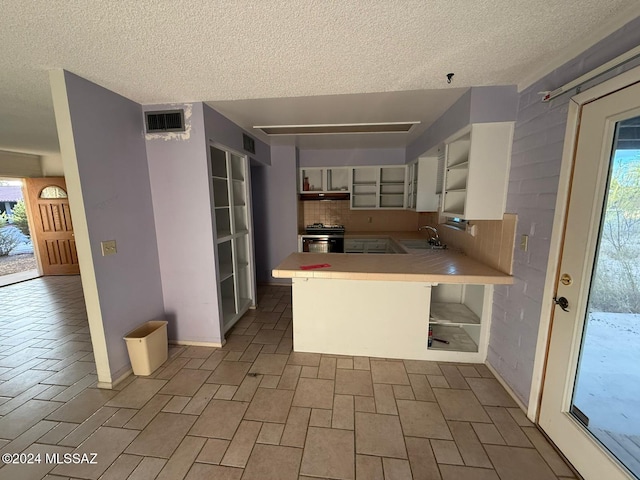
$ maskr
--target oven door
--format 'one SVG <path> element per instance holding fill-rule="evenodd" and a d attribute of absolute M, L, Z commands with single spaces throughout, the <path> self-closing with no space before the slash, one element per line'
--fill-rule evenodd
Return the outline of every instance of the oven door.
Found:
<path fill-rule="evenodd" d="M 303 237 L 302 242 L 303 252 L 320 253 L 344 253 L 344 238 L 340 237 L 322 236 L 324 237 Z"/>

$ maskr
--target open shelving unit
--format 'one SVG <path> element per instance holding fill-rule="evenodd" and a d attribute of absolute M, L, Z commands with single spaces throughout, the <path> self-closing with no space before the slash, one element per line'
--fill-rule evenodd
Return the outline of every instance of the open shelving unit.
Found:
<path fill-rule="evenodd" d="M 513 132 L 513 122 L 473 123 L 446 140 L 446 155 L 444 163 L 442 215 L 449 217 L 457 217 L 468 220 L 479 220 L 502 219 L 505 207 Z"/>
<path fill-rule="evenodd" d="M 380 167 L 379 199 L 379 208 L 404 208 L 405 204 L 406 166 L 398 167 Z"/>
<path fill-rule="evenodd" d="M 418 182 L 419 168 L 419 164 L 417 160 L 407 166 L 408 171 L 407 174 L 408 179 L 407 182 L 407 208 L 412 210 L 416 210 L 417 206 Z"/>
<path fill-rule="evenodd" d="M 433 333 L 433 341 L 429 350 L 438 351 L 465 352 L 474 353 L 479 351 L 479 345 L 481 344 L 482 322 L 486 305 L 485 299 L 487 286 L 483 285 L 461 284 L 441 284 L 431 288 L 431 303 L 429 323 Z M 450 343 L 441 342 L 435 339 L 445 340 Z"/>
<path fill-rule="evenodd" d="M 300 194 L 323 193 L 349 192 L 349 169 L 346 167 L 311 167 L 309 168 L 299 168 L 299 186 L 298 190 Z M 308 183 L 308 189 L 305 191 L 305 178 Z"/>
<path fill-rule="evenodd" d="M 407 197 L 406 189 L 408 184 L 407 169 L 405 165 L 397 166 L 384 166 L 350 167 L 351 209 L 402 209 L 406 207 Z"/>
<path fill-rule="evenodd" d="M 256 293 L 253 260 L 253 245 L 250 233 L 251 222 L 249 204 L 250 187 L 248 176 L 248 158 L 221 147 L 212 145 L 210 149 L 211 195 L 214 220 L 218 282 L 218 296 L 223 330 L 225 334 L 250 306 L 255 306 Z"/>
<path fill-rule="evenodd" d="M 377 198 L 379 179 L 379 168 L 373 167 L 355 167 L 351 169 L 351 184 L 352 188 L 351 195 L 351 208 L 370 209 L 374 209 L 378 207 Z"/>
<path fill-rule="evenodd" d="M 444 198 L 443 209 L 446 214 L 451 214 L 459 216 L 464 216 L 467 196 L 467 187 L 469 172 L 469 159 L 471 143 L 471 132 L 469 131 L 448 144 L 446 162 L 446 170 L 444 182 Z"/>

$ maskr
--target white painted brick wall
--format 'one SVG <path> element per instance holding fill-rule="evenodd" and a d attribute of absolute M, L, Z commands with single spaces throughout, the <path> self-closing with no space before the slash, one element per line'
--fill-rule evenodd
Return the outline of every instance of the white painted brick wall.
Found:
<path fill-rule="evenodd" d="M 542 103 L 538 91 L 552 90 L 640 44 L 640 19 L 636 19 L 571 61 L 543 78 L 521 93 L 514 138 L 507 204 L 507 212 L 518 214 L 514 268 L 515 285 L 495 287 L 488 361 L 504 379 L 524 404 L 528 404 L 549 249 L 570 94 L 558 98 L 548 103 Z M 640 64 L 640 59 L 594 81 L 591 86 Z M 521 234 L 529 234 L 529 251 L 524 253 L 518 249 Z"/>

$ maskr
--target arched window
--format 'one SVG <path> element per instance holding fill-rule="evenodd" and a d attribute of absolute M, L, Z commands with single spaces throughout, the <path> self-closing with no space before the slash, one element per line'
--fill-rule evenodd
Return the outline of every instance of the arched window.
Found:
<path fill-rule="evenodd" d="M 58 186 L 46 186 L 41 192 L 39 198 L 44 199 L 52 199 L 67 198 L 67 194 L 65 190 Z"/>

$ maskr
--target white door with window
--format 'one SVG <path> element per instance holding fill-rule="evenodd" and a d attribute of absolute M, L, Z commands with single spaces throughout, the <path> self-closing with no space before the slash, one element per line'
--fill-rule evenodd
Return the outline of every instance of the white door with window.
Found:
<path fill-rule="evenodd" d="M 582 108 L 558 280 L 539 421 L 540 425 L 585 479 L 612 480 L 640 477 L 640 84 L 635 84 L 585 104 Z"/>

